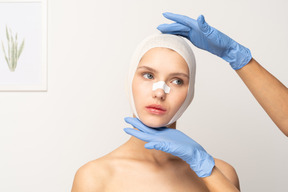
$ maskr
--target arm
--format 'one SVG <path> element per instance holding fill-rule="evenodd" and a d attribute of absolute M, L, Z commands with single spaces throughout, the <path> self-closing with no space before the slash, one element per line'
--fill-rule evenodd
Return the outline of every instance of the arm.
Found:
<path fill-rule="evenodd" d="M 163 33 L 167 33 L 180 35 L 190 40 L 198 48 L 205 50 L 227 61 L 242 79 L 256 99 L 283 133 L 288 136 L 288 92 L 286 87 L 274 77 L 252 58 L 250 50 L 235 41 L 226 35 L 211 26 L 207 23 L 202 15 L 196 20 L 183 15 L 168 13 L 162 13 L 165 17 L 176 22 L 169 24 L 163 24 L 156 27 Z"/>
<path fill-rule="evenodd" d="M 215 166 L 213 169 L 212 173 L 210 176 L 202 178 L 202 179 L 206 185 L 209 190 L 209 191 L 214 192 L 223 192 L 221 191 L 230 192 L 239 192 L 240 190 L 224 176 L 222 172 Z"/>
<path fill-rule="evenodd" d="M 284 134 L 288 137 L 288 89 L 277 79 L 260 65 L 257 61 L 252 58 L 250 62 L 242 68 L 236 71 L 237 73 L 246 85 L 256 99 L 273 121 Z"/>
<path fill-rule="evenodd" d="M 214 158 L 215 160 L 215 166 L 213 170 L 211 175 L 209 177 L 203 178 L 203 180 L 210 191 L 220 191 L 224 189 L 229 192 L 229 191 L 233 192 L 234 191 L 239 191 L 240 189 L 239 179 L 237 174 L 236 171 L 233 166 L 222 160 Z"/>

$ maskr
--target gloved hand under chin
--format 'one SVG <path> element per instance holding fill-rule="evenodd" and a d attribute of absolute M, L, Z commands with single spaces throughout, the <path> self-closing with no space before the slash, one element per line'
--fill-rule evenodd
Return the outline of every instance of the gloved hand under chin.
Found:
<path fill-rule="evenodd" d="M 241 45 L 226 35 L 217 30 L 206 23 L 203 15 L 200 15 L 197 20 L 195 20 L 186 16 L 167 12 L 162 14 L 163 16 L 175 22 L 170 24 L 162 24 L 157 27 L 157 29 L 164 33 L 179 35 L 185 37 L 191 41 L 195 46 L 199 48 L 207 51 L 220 57 L 226 61 L 230 63 L 231 67 L 235 70 L 237 70 L 248 64 L 252 57 L 251 53 L 249 49 Z"/>
<path fill-rule="evenodd" d="M 163 151 L 169 153 L 182 159 L 188 163 L 193 171 L 200 177 L 205 177 L 210 176 L 215 165 L 213 157 L 206 152 L 204 148 L 192 139 L 180 131 L 175 129 L 165 127 L 159 128 L 150 128 L 143 124 L 140 120 L 136 118 L 126 117 L 125 121 L 130 124 L 134 127 L 138 129 L 138 130 L 131 128 L 124 128 L 124 131 L 129 134 L 148 143 L 145 144 L 145 148 L 150 149 L 154 149 Z"/>

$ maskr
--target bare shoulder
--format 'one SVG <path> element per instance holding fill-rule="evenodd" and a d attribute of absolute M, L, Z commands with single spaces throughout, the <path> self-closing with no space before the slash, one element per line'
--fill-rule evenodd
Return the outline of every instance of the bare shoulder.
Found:
<path fill-rule="evenodd" d="M 215 165 L 223 174 L 228 179 L 240 190 L 240 188 L 239 179 L 236 171 L 233 166 L 226 162 L 222 160 L 214 158 L 215 162 Z"/>
<path fill-rule="evenodd" d="M 103 157 L 98 159 L 94 160 L 87 163 L 80 167 L 77 171 L 75 175 L 72 188 L 72 192 L 97 192 L 104 191 L 105 186 L 111 172 L 110 171 L 109 167 L 105 161 Z"/>

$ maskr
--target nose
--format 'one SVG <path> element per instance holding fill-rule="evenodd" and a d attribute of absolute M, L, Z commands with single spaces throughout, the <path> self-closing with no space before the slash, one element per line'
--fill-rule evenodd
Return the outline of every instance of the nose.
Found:
<path fill-rule="evenodd" d="M 153 91 L 153 98 L 155 98 L 159 99 L 163 101 L 166 99 L 166 94 L 163 89 L 159 88 Z"/>

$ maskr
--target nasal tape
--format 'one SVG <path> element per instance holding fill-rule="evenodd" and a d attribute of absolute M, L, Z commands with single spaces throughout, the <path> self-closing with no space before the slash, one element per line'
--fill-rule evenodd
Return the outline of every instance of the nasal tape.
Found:
<path fill-rule="evenodd" d="M 159 89 L 163 89 L 165 93 L 169 93 L 170 91 L 170 87 L 163 81 L 159 81 L 155 83 L 153 83 L 152 91 L 153 89 L 153 91 Z"/>

